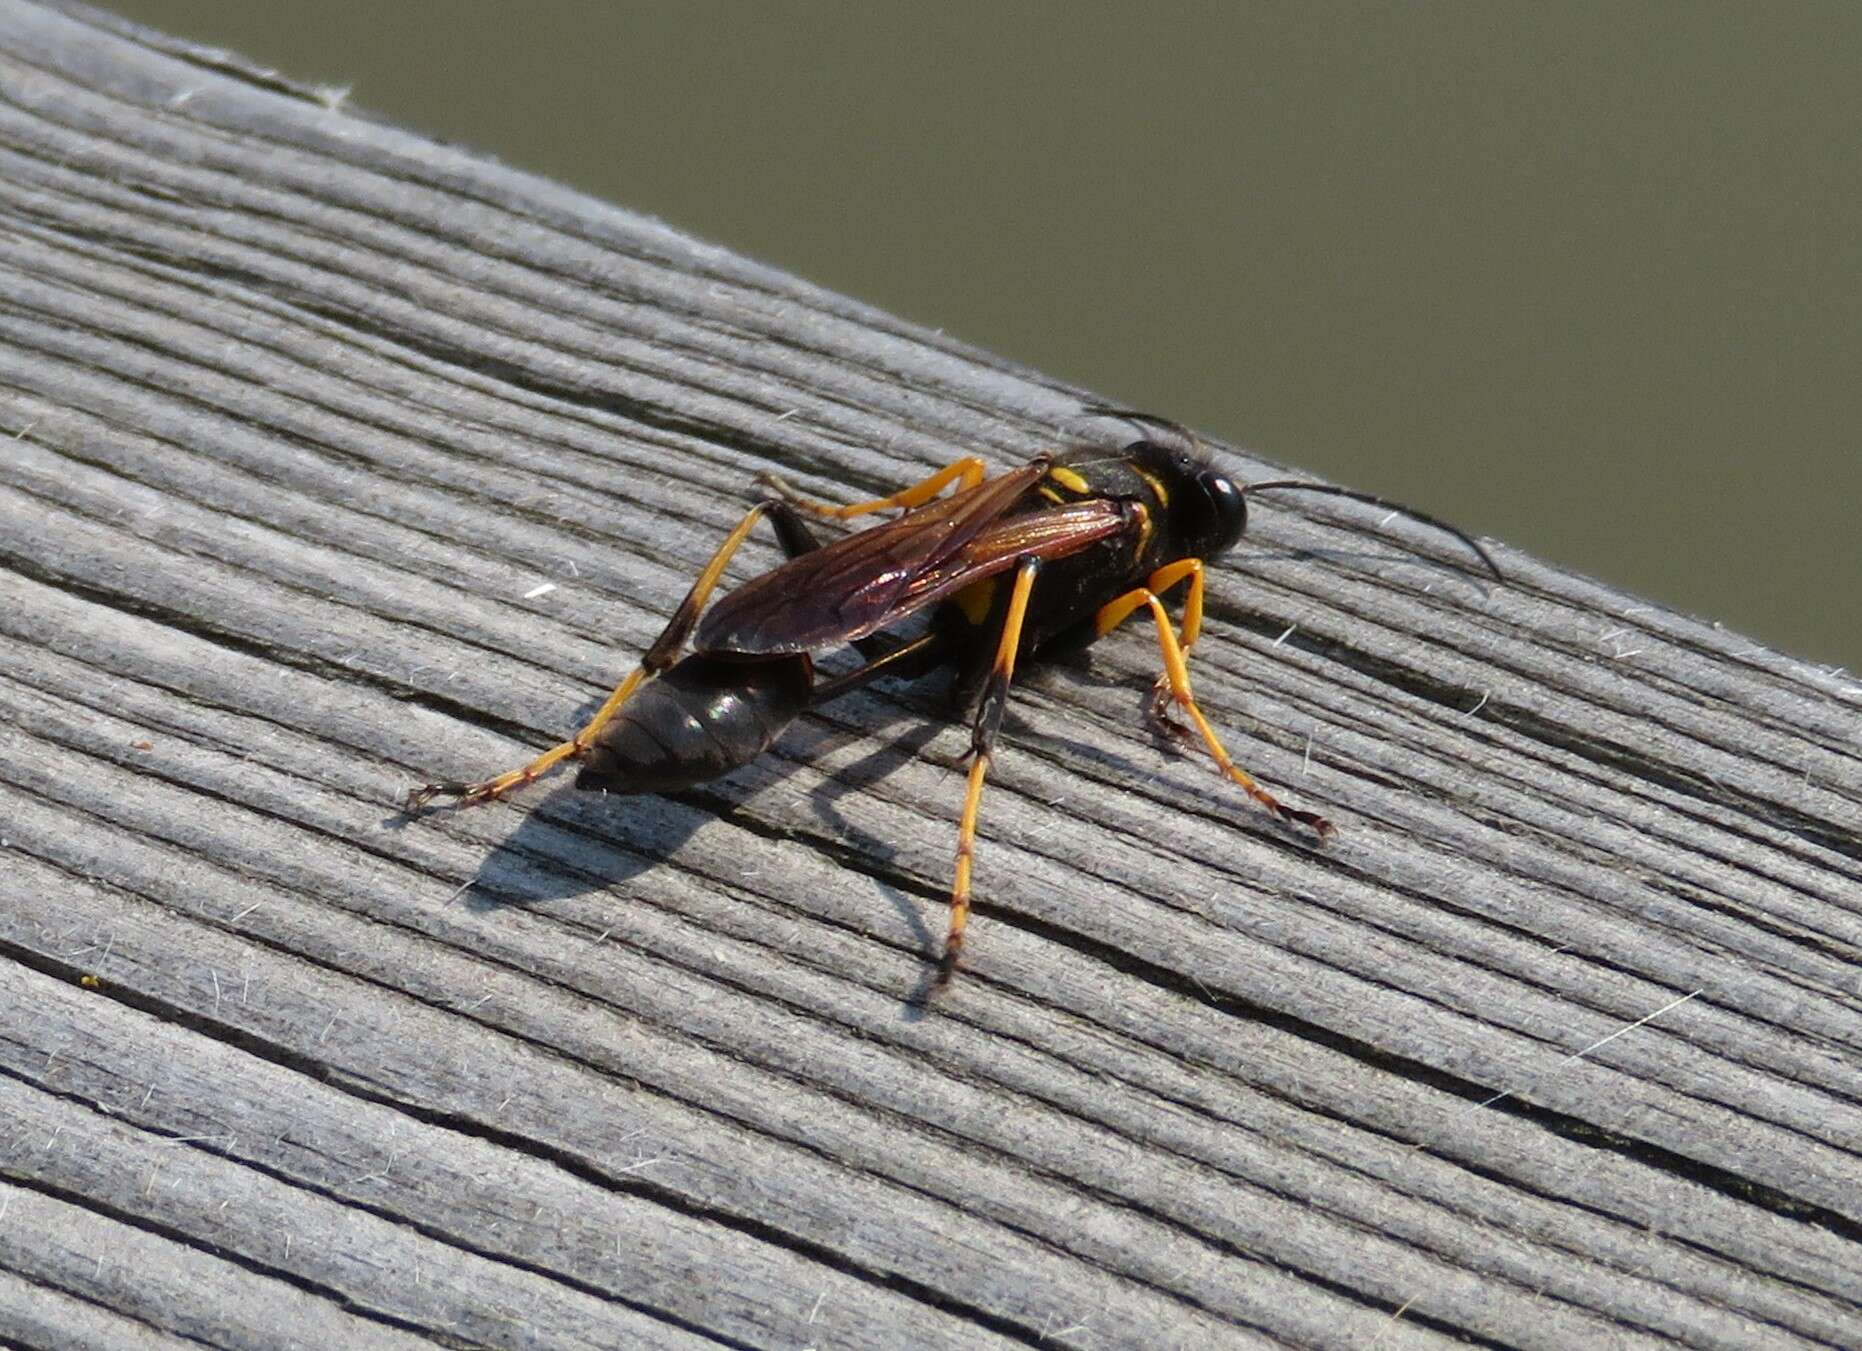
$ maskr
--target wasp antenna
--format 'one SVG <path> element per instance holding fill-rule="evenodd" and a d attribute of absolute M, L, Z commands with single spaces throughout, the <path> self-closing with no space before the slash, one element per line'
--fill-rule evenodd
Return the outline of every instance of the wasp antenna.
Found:
<path fill-rule="evenodd" d="M 1087 416 L 1124 420 L 1178 433 L 1193 441 L 1200 441 L 1184 425 L 1170 418 L 1141 411 L 1107 404 L 1087 404 L 1082 407 L 1082 413 Z"/>
<path fill-rule="evenodd" d="M 1377 495 L 1334 485 L 1287 480 L 1247 484 L 1243 492 L 1250 493 L 1265 490 L 1293 490 L 1340 497 L 1393 511 L 1421 524 L 1437 529 L 1457 539 L 1479 558 L 1498 580 L 1505 580 L 1503 574 L 1487 550 L 1475 539 L 1460 528 L 1422 511 Z"/>

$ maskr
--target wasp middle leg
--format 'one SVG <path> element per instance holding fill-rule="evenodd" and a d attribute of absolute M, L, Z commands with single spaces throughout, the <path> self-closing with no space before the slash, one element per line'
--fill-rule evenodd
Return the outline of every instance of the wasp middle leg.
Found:
<path fill-rule="evenodd" d="M 954 879 L 951 893 L 949 928 L 935 983 L 939 989 L 951 981 L 961 953 L 970 905 L 972 861 L 982 791 L 992 759 L 994 742 L 1002 722 L 1020 644 L 1029 597 L 1041 567 L 1041 559 L 1029 556 L 1018 563 L 992 666 L 982 692 L 972 730 L 971 761 L 964 804 L 960 820 Z"/>

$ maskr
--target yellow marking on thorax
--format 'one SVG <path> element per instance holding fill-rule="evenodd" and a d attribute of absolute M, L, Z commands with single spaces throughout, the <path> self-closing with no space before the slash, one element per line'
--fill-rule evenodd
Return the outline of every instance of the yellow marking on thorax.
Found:
<path fill-rule="evenodd" d="M 1048 477 L 1066 491 L 1081 496 L 1089 495 L 1091 491 L 1087 482 L 1080 474 L 1068 467 L 1056 464 L 1048 470 Z"/>
<path fill-rule="evenodd" d="M 1064 504 L 1066 499 L 1053 487 L 1044 484 L 1037 488 L 1037 494 L 1055 505 Z"/>
<path fill-rule="evenodd" d="M 1134 471 L 1152 491 L 1160 510 L 1168 507 L 1169 497 L 1168 492 L 1161 480 L 1154 475 L 1142 469 L 1138 469 L 1134 466 Z"/>
<path fill-rule="evenodd" d="M 974 626 L 982 626 L 988 619 L 993 609 L 997 588 L 997 579 L 989 578 L 959 590 L 952 598 L 958 606 L 969 623 Z"/>
<path fill-rule="evenodd" d="M 1135 558 L 1143 558 L 1153 532 L 1153 524 L 1150 511 L 1140 503 L 1134 505 L 1138 518 L 1139 531 L 1134 554 Z"/>

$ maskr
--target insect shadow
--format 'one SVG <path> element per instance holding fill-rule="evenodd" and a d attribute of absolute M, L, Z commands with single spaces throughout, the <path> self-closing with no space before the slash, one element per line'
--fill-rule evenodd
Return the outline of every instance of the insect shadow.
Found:
<path fill-rule="evenodd" d="M 915 681 L 890 681 L 840 702 L 833 722 L 811 715 L 790 728 L 767 756 L 701 788 L 671 795 L 611 797 L 561 786 L 518 819 L 515 829 L 489 850 L 456 901 L 477 914 L 526 909 L 598 893 L 677 862 L 679 852 L 706 823 L 747 821 L 749 803 L 802 768 L 855 743 L 871 741 L 871 750 L 822 779 L 807 795 L 810 811 L 843 863 L 866 875 L 899 918 L 903 941 L 927 964 L 916 988 L 903 1003 L 909 1021 L 923 1016 L 937 985 L 938 937 L 925 919 L 936 892 L 908 880 L 896 842 L 843 811 L 844 799 L 857 798 L 921 758 L 934 740 L 958 730 L 945 682 L 932 675 Z M 1130 689 L 1129 680 L 1096 664 L 1092 651 L 1059 649 L 1030 664 L 1027 687 L 1049 693 L 1079 683 L 1111 690 Z M 1011 740 L 1059 748 L 1122 774 L 1141 772 L 1145 750 L 1132 755 L 1041 730 L 1011 710 L 1003 726 Z M 649 894 L 614 897 L 613 932 L 624 936 L 629 907 L 656 903 Z M 949 809 L 958 807 L 963 776 L 961 766 L 950 769 Z M 570 720 L 584 719 L 600 701 L 591 698 Z M 1212 777 L 1211 796 L 1222 796 Z"/>
<path fill-rule="evenodd" d="M 918 956 L 934 963 L 939 944 L 923 913 L 931 895 L 912 891 L 895 865 L 898 849 L 886 836 L 864 828 L 842 811 L 842 799 L 872 788 L 918 758 L 935 738 L 949 730 L 948 704 L 933 679 L 895 687 L 882 696 L 862 693 L 841 703 L 850 731 L 811 716 L 795 724 L 777 743 L 772 754 L 705 786 L 675 794 L 614 797 L 561 786 L 519 819 L 515 829 L 486 854 L 458 902 L 480 914 L 534 907 L 605 890 L 672 862 L 695 833 L 710 821 L 749 823 L 748 803 L 804 766 L 841 747 L 876 737 L 871 750 L 810 790 L 808 800 L 815 817 L 840 854 L 866 874 L 897 913 Z M 626 906 L 652 902 L 650 897 L 616 898 L 615 930 L 624 933 Z M 592 700 L 575 716 L 584 718 L 600 701 Z"/>
<path fill-rule="evenodd" d="M 818 714 L 799 721 L 776 743 L 773 753 L 704 786 L 676 794 L 615 797 L 561 786 L 519 819 L 515 829 L 489 851 L 459 901 L 480 914 L 532 907 L 603 891 L 675 860 L 697 830 L 712 821 L 749 823 L 748 803 L 804 766 L 859 740 L 873 740 L 872 750 L 818 783 L 807 795 L 814 817 L 844 863 L 867 875 L 897 915 L 914 950 L 929 963 L 935 961 L 939 945 L 924 916 L 934 898 L 904 877 L 894 840 L 860 825 L 842 809 L 843 800 L 864 793 L 918 758 L 956 723 L 944 681 L 934 676 L 911 680 L 889 680 L 838 703 L 832 723 Z M 1150 726 L 1146 751 L 1066 736 L 1051 727 L 1038 731 L 1011 709 L 1003 725 L 1012 740 L 1043 746 L 1121 777 L 1146 773 L 1146 756 L 1182 752 L 1159 727 Z M 1054 645 L 1030 662 L 1025 687 L 1051 696 L 1073 686 L 1126 691 L 1141 699 L 1128 675 L 1111 671 L 1084 645 Z M 1262 549 L 1265 561 L 1321 558 L 1383 567 L 1413 567 L 1419 575 L 1468 584 L 1471 579 L 1440 564 L 1376 550 L 1280 548 Z M 1271 818 L 1241 816 L 1237 828 L 1267 831 L 1305 847 L 1304 837 Z M 1226 617 L 1264 632 L 1278 622 L 1244 609 Z M 931 966 L 907 1006 L 921 1010 L 937 981 Z M 615 929 L 624 932 L 626 906 L 652 902 L 635 896 L 616 899 Z M 568 720 L 583 722 L 602 702 L 592 696 Z M 1228 797 L 1212 775 L 1208 795 L 1217 807 Z M 955 809 L 961 770 L 952 770 L 951 806 Z"/>

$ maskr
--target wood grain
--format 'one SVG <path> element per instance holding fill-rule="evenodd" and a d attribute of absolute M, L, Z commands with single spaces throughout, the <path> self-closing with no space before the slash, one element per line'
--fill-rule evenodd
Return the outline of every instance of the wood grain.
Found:
<path fill-rule="evenodd" d="M 414 782 L 500 770 L 567 731 L 655 635 L 764 468 L 828 497 L 874 494 L 965 452 L 1004 467 L 1063 438 L 1117 434 L 1079 415 L 1089 396 L 610 206 L 381 124 L 275 75 L 75 7 L 0 0 L 0 1222 L 0 1337 L 29 1345 L 1243 1346 L 1850 1346 L 1862 1341 L 1862 699 L 1855 682 L 1499 547 L 1506 585 L 1480 581 L 1444 539 L 1342 501 L 1261 505 L 1244 545 L 1214 571 L 1196 689 L 1243 764 L 1340 831 L 1316 849 L 1143 732 L 1156 651 L 1137 629 L 1019 683 L 982 820 L 969 967 L 944 999 L 918 1003 L 941 928 L 965 745 L 934 684 L 877 687 L 813 714 L 752 768 L 686 798 L 609 801 L 548 785 L 513 803 L 407 823 L 394 806 Z M 1280 471 L 1225 449 L 1243 477 Z"/>

